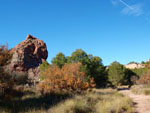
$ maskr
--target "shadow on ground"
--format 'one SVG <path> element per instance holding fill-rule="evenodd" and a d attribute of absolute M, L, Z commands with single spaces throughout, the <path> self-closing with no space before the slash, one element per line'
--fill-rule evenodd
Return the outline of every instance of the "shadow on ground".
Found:
<path fill-rule="evenodd" d="M 130 90 L 130 88 L 117 88 L 118 91 L 126 90 Z"/>
<path fill-rule="evenodd" d="M 57 104 L 63 100 L 69 98 L 71 98 L 71 96 L 62 94 L 53 95 L 43 96 L 45 97 L 41 96 L 36 96 L 32 94 L 32 96 L 27 97 L 23 99 L 19 98 L 21 99 L 17 98 L 15 99 L 14 97 L 14 99 L 10 101 L 2 100 L 1 98 L 0 103 L 0 109 L 3 109 L 8 111 L 12 113 L 26 112 L 32 109 L 40 110 L 42 109 L 47 110 L 52 106 Z"/>

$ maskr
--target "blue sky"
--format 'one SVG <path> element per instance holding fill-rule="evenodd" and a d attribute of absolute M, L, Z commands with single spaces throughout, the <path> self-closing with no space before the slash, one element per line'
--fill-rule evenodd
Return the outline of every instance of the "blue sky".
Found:
<path fill-rule="evenodd" d="M 149 53 L 150 47 L 150 0 L 0 0 L 0 44 L 8 43 L 10 48 L 13 47 L 26 38 L 27 34 L 30 34 L 46 42 L 49 53 L 48 61 L 50 62 L 53 57 L 59 52 L 63 52 L 67 56 L 71 55 L 72 52 L 79 48 L 83 49 L 85 51 L 89 54 L 93 54 L 94 56 L 98 56 L 102 58 L 104 65 L 108 65 L 116 60 L 123 64 L 126 64 L 131 61 L 141 62 L 142 61 L 147 61 L 150 57 Z"/>

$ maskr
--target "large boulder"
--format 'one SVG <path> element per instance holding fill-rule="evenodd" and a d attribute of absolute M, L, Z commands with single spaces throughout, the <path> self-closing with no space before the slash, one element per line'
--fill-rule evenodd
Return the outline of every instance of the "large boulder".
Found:
<path fill-rule="evenodd" d="M 12 49 L 11 48 L 10 52 L 12 55 L 12 59 L 10 63 L 7 67 L 7 68 L 12 75 L 16 75 L 25 76 L 26 74 L 27 78 L 28 78 L 34 81 L 39 81 L 40 77 L 40 70 L 39 66 L 45 61 L 46 61 L 47 57 L 48 57 L 48 53 L 46 45 L 43 41 L 36 38 L 30 35 L 28 35 L 25 40 Z"/>

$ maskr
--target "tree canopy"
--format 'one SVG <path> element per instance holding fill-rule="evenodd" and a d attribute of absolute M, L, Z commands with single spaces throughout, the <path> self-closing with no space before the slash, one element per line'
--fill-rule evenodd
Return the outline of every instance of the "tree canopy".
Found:
<path fill-rule="evenodd" d="M 131 80 L 131 79 L 134 75 L 136 77 L 137 76 L 136 73 L 135 73 L 131 70 L 124 67 L 124 65 L 120 64 L 121 63 L 114 61 L 116 62 L 114 62 L 109 66 L 108 73 L 108 78 L 110 82 L 111 82 L 113 86 L 116 86 L 120 84 L 122 85 L 126 85 L 129 84 L 127 85 L 132 85 L 134 81 Z"/>
<path fill-rule="evenodd" d="M 60 69 L 66 62 L 66 58 L 64 54 L 60 52 L 60 53 L 57 54 L 55 58 L 52 59 L 52 64 L 55 65 L 57 65 Z"/>
<path fill-rule="evenodd" d="M 62 53 L 57 54 L 55 58 L 52 61 L 53 66 L 54 64 L 60 67 L 60 68 L 66 63 L 78 63 L 78 62 L 82 63 L 81 70 L 81 71 L 85 72 L 88 76 L 88 78 L 92 78 L 92 76 L 95 80 L 97 87 L 99 87 L 106 84 L 103 82 L 106 82 L 107 76 L 104 65 L 103 66 L 102 59 L 100 57 L 91 55 L 92 54 L 87 54 L 86 52 L 81 49 L 77 49 L 77 50 L 73 52 L 71 56 L 64 57 L 66 56 Z"/>
<path fill-rule="evenodd" d="M 123 80 L 125 76 L 125 67 L 118 62 L 114 61 L 116 62 L 114 62 L 109 66 L 108 75 L 109 80 L 112 84 L 112 85 L 116 86 L 123 82 Z"/>

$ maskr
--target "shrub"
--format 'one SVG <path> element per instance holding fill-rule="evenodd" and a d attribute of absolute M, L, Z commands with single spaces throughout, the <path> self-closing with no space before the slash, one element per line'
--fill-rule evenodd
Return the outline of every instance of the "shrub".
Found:
<path fill-rule="evenodd" d="M 3 66 L 8 64 L 12 56 L 9 52 L 8 47 L 8 45 L 4 46 L 6 45 L 0 45 L 0 66 Z"/>
<path fill-rule="evenodd" d="M 52 59 L 52 64 L 55 65 L 56 65 L 60 68 L 62 68 L 62 67 L 66 62 L 66 58 L 64 54 L 60 52 L 60 53 L 57 54 L 55 58 Z"/>
<path fill-rule="evenodd" d="M 91 77 L 90 81 L 87 81 L 86 79 L 87 77 L 85 73 L 80 71 L 81 65 L 82 67 L 81 63 L 74 63 L 70 64 L 66 64 L 60 69 L 59 67 L 55 66 L 49 66 L 49 68 L 43 72 L 44 80 L 40 83 L 38 84 L 37 89 L 39 91 L 44 95 L 54 93 L 69 92 L 67 93 L 76 92 L 80 92 L 89 88 L 91 88 L 95 87 L 95 83 L 93 79 Z"/>
<path fill-rule="evenodd" d="M 0 71 L 0 97 L 3 97 L 7 99 L 11 96 L 12 91 L 14 84 L 14 83 L 10 76 L 8 75 L 10 74 L 5 73 L 1 68 Z"/>
<path fill-rule="evenodd" d="M 122 65 L 118 62 L 113 62 L 109 67 L 108 72 L 108 76 L 109 80 L 112 84 L 112 85 L 116 86 L 123 83 L 125 76 L 125 71 L 126 71 L 124 66 Z"/>
<path fill-rule="evenodd" d="M 8 99 L 10 97 L 12 90 L 14 82 L 13 81 L 8 73 L 4 72 L 3 66 L 5 66 L 11 58 L 11 54 L 9 54 L 8 46 L 6 45 L 7 46 L 2 45 L 4 46 L 0 46 L 0 96 L 3 96 L 7 98 Z"/>
<path fill-rule="evenodd" d="M 139 80 L 138 79 L 136 83 L 139 84 L 141 84 L 150 85 L 150 70 L 148 70 L 144 76 L 142 76 Z"/>
<path fill-rule="evenodd" d="M 135 85 L 137 80 L 139 79 L 139 77 L 135 75 L 134 75 L 130 78 L 133 85 Z"/>
<path fill-rule="evenodd" d="M 146 73 L 148 69 L 146 66 L 145 68 L 141 68 L 129 69 L 137 75 L 137 76 L 141 77 L 146 74 Z"/>
<path fill-rule="evenodd" d="M 124 67 L 124 65 L 120 64 L 121 63 L 115 61 L 115 62 L 112 63 L 108 68 L 108 75 L 109 83 L 110 81 L 113 86 L 124 85 L 130 85 L 134 84 L 136 77 L 137 77 L 134 72 Z"/>
<path fill-rule="evenodd" d="M 49 63 L 46 61 L 44 61 L 40 66 L 40 70 L 43 72 L 47 69 L 49 68 Z"/>
<path fill-rule="evenodd" d="M 81 71 L 86 73 L 87 74 L 89 78 L 94 78 L 95 84 L 96 82 L 96 87 L 106 87 L 108 78 L 107 77 L 107 73 L 100 57 L 91 55 L 92 54 L 87 54 L 86 52 L 81 49 L 77 49 L 77 50 L 73 52 L 71 56 L 67 56 L 67 57 L 62 53 L 58 53 L 55 58 L 52 59 L 52 65 L 56 65 L 60 68 L 62 68 L 65 64 L 66 63 L 75 63 L 79 62 L 82 63 Z"/>
<path fill-rule="evenodd" d="M 40 66 L 40 73 L 41 77 L 40 75 L 41 78 L 39 79 L 43 80 L 44 78 L 43 74 L 46 70 L 47 69 L 49 68 L 49 63 L 46 61 L 44 61 Z"/>

